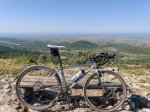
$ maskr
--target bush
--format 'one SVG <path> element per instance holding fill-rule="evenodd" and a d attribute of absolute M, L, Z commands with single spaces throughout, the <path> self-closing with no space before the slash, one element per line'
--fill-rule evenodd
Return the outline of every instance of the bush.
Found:
<path fill-rule="evenodd" d="M 24 56 L 17 57 L 15 58 L 15 62 L 19 64 L 37 64 L 37 62 L 31 58 L 23 55 Z"/>
<path fill-rule="evenodd" d="M 150 64 L 146 64 L 145 67 L 145 68 L 150 70 Z"/>
<path fill-rule="evenodd" d="M 9 74 L 10 75 L 15 76 L 16 77 L 22 70 L 28 66 L 28 65 L 23 64 L 19 64 L 19 62 L 17 65 L 16 60 L 12 59 L 0 59 L 0 74 L 3 78 L 4 77 Z"/>
<path fill-rule="evenodd" d="M 42 64 L 40 63 L 45 64 L 51 63 L 56 64 L 58 63 L 56 58 L 49 54 L 41 54 L 38 59 L 38 63 Z"/>

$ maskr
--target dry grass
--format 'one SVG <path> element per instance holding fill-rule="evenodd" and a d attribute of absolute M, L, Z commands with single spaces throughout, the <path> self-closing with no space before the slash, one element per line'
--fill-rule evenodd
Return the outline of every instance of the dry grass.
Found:
<path fill-rule="evenodd" d="M 21 70 L 27 66 L 27 65 L 20 64 L 16 64 L 15 60 L 9 59 L 0 59 L 0 74 L 1 76 L 5 75 L 10 74 L 14 76 L 16 76 Z"/>
<path fill-rule="evenodd" d="M 146 91 L 149 91 L 150 89 L 150 87 L 149 86 L 141 85 L 140 87 Z"/>
<path fill-rule="evenodd" d="M 145 78 L 147 79 L 142 79 L 141 78 L 140 83 L 150 83 L 150 78 Z"/>
<path fill-rule="evenodd" d="M 150 76 L 150 71 L 144 68 L 140 67 L 141 68 L 137 68 L 123 69 L 120 71 L 123 73 L 127 73 L 131 75 L 144 76 Z"/>

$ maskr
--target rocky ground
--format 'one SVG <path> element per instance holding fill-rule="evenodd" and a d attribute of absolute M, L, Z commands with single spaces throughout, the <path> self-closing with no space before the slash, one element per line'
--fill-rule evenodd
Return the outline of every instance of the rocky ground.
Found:
<path fill-rule="evenodd" d="M 150 112 L 150 76 L 140 76 L 125 74 L 123 74 L 123 77 L 126 82 L 128 86 L 128 98 L 122 108 L 123 109 L 121 109 L 117 111 L 124 112 Z M 27 112 L 27 110 L 25 107 L 21 106 L 20 105 L 15 94 L 15 78 L 2 78 L 4 79 L 0 79 L 0 112 Z M 88 108 L 79 108 L 72 110 L 68 110 L 68 112 L 88 112 L 92 111 Z M 28 110 L 30 112 L 36 112 L 38 111 Z"/>

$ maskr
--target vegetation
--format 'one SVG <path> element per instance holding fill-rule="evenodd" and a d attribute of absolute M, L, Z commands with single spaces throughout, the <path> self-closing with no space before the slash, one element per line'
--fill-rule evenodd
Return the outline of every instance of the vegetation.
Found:
<path fill-rule="evenodd" d="M 36 39 L 23 40 L 8 38 L 0 38 L 0 74 L 12 74 L 16 75 L 17 74 L 25 67 L 31 65 L 41 64 L 43 65 L 52 66 L 57 65 L 57 61 L 49 52 L 47 47 L 45 46 L 48 44 L 65 45 L 66 49 L 61 49 L 61 54 L 63 62 L 64 65 L 77 64 L 85 63 L 90 61 L 92 56 L 97 53 L 102 52 L 107 52 L 114 53 L 116 54 L 116 58 L 115 63 L 120 69 L 131 74 L 142 75 L 150 75 L 150 70 L 149 72 L 150 66 L 150 56 L 149 58 L 150 52 L 150 47 L 146 45 L 139 45 L 128 42 L 120 43 L 112 41 L 101 41 L 93 42 L 85 41 L 81 40 L 81 41 L 70 42 L 66 42 L 60 41 L 62 42 L 57 43 L 54 41 L 47 39 L 36 40 Z M 12 43 L 17 43 L 16 45 L 14 44 L 5 43 L 2 41 L 8 41 Z"/>
<path fill-rule="evenodd" d="M 22 64 L 16 63 L 16 60 L 12 59 L 7 59 L 3 60 L 5 59 L 0 59 L 0 76 L 3 75 L 7 75 L 6 76 L 12 74 L 10 75 L 12 75 L 16 77 L 19 72 L 23 69 L 29 65 L 27 64 Z M 6 77 L 4 76 L 2 76 L 4 77 Z"/>
<path fill-rule="evenodd" d="M 142 79 L 141 78 L 140 83 L 150 83 L 150 78 L 145 78 L 147 79 Z"/>
<path fill-rule="evenodd" d="M 74 42 L 69 44 L 67 47 L 71 49 L 93 49 L 97 47 L 98 45 L 94 43 L 93 43 L 86 41 L 82 40 L 80 41 Z"/>

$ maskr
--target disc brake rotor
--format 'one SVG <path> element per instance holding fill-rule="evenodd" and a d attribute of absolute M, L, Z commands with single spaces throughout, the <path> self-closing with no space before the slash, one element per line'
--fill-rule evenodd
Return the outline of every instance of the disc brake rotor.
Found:
<path fill-rule="evenodd" d="M 40 89 L 44 89 L 44 84 L 41 82 L 36 82 L 33 87 L 33 90 L 36 92 L 40 90 Z"/>

